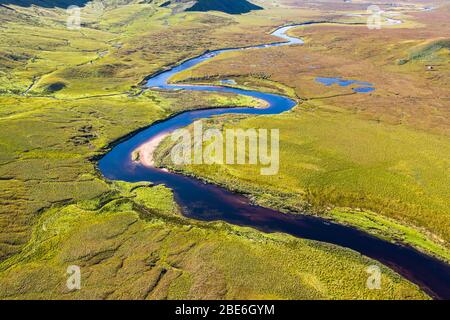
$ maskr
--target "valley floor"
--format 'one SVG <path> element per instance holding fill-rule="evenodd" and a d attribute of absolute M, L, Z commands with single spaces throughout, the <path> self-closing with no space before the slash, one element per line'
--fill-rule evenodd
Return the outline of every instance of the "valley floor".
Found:
<path fill-rule="evenodd" d="M 235 299 L 428 299 L 420 289 L 380 264 L 350 250 L 280 234 L 267 234 L 219 222 L 209 223 L 183 218 L 169 189 L 144 183 L 132 184 L 107 181 L 96 170 L 96 160 L 119 138 L 182 110 L 218 106 L 258 106 L 258 101 L 233 95 L 148 90 L 143 93 L 140 84 L 145 77 L 175 63 L 209 50 L 271 42 L 270 30 L 279 25 L 321 19 L 353 21 L 338 3 L 332 13 L 300 6 L 294 9 L 279 7 L 235 17 L 220 13 L 175 13 L 170 9 L 131 1 L 129 5 L 106 7 L 100 18 L 89 5 L 85 10 L 87 22 L 80 31 L 66 29 L 66 12 L 60 8 L 0 6 L 0 223 L 0 299 L 179 299 Z M 293 112 L 277 116 L 211 121 L 213 126 L 278 127 L 282 133 L 281 173 L 275 179 L 253 175 L 253 167 L 190 167 L 181 169 L 253 195 L 260 204 L 295 212 L 302 209 L 365 229 L 385 238 L 406 241 L 445 260 L 449 260 L 449 161 L 450 157 L 448 87 L 450 67 L 447 35 L 449 6 L 431 13 L 411 9 L 400 13 L 407 23 L 372 36 L 364 27 L 314 27 L 293 31 L 307 40 L 304 46 L 221 56 L 175 80 L 215 81 L 232 77 L 239 86 L 278 92 L 303 100 Z M 313 80 L 315 76 L 338 76 L 373 82 L 377 91 L 367 95 L 352 95 L 344 88 L 323 88 Z M 66 288 L 67 266 L 81 266 L 82 290 L 71 291 Z M 367 266 L 378 265 L 382 271 L 381 290 L 367 289 Z M 436 66 L 433 72 L 424 71 L 429 63 Z M 160 161 L 165 161 L 162 147 Z"/>

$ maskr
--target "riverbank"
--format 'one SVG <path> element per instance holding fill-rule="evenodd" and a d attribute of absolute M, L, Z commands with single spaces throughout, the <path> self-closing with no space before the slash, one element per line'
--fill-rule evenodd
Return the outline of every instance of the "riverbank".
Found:
<path fill-rule="evenodd" d="M 301 239 L 281 233 L 271 234 L 222 222 L 206 222 L 182 217 L 170 189 L 145 183 L 127 183 L 104 178 L 96 168 L 100 157 L 158 121 L 183 111 L 208 106 L 231 106 L 234 98 L 218 103 L 216 99 L 220 94 L 181 91 L 167 92 L 150 90 L 142 93 L 135 85 L 147 75 L 210 49 L 266 43 L 276 40 L 264 32 L 277 25 L 308 20 L 323 19 L 335 13 L 328 11 L 289 8 L 263 11 L 257 15 L 229 16 L 212 12 L 206 14 L 172 13 L 170 9 L 157 7 L 159 1 L 143 4 L 135 2 L 107 7 L 100 23 L 91 16 L 86 16 L 81 31 L 67 30 L 65 11 L 36 6 L 9 11 L 3 17 L 14 20 L 1 28 L 3 57 L 0 64 L 8 72 L 0 75 L 2 97 L 0 141 L 1 228 L 0 251 L 0 299 L 106 299 L 110 300 L 127 299 L 333 299 L 430 299 L 418 287 L 380 263 L 343 247 Z M 366 287 L 367 267 L 377 265 L 383 274 L 381 290 L 371 290 Z M 68 265 L 80 266 L 81 273 L 81 290 L 69 291 L 66 286 Z M 44 91 L 62 81 L 66 84 L 62 90 L 49 94 Z M 28 88 L 35 76 L 38 80 L 25 97 L 20 95 Z M 253 90 L 269 83 L 270 79 L 251 86 Z M 105 49 L 109 54 L 96 59 Z M 256 57 L 257 50 L 250 53 Z"/>
<path fill-rule="evenodd" d="M 300 237 L 327 242 L 350 248 L 383 262 L 412 281 L 420 284 L 422 288 L 437 298 L 445 298 L 448 294 L 448 288 L 441 286 L 449 276 L 448 265 L 424 255 L 410 248 L 392 244 L 369 236 L 354 229 L 334 224 L 326 223 L 320 219 L 287 215 L 263 207 L 251 206 L 247 199 L 212 185 L 204 185 L 195 180 L 155 168 L 129 164 L 130 156 L 139 145 L 154 138 L 158 139 L 160 135 L 186 126 L 198 119 L 206 119 L 216 115 L 237 114 L 257 114 L 276 115 L 292 109 L 296 104 L 293 100 L 280 96 L 254 91 L 248 91 L 227 87 L 190 85 L 174 85 L 168 84 L 169 79 L 176 74 L 214 57 L 230 49 L 212 52 L 189 60 L 166 72 L 148 79 L 147 86 L 171 90 L 185 89 L 193 91 L 232 92 L 266 100 L 270 107 L 266 109 L 258 110 L 247 108 L 207 110 L 187 112 L 151 127 L 112 150 L 100 161 L 99 168 L 106 177 L 120 180 L 131 181 L 149 180 L 159 184 L 164 184 L 174 190 L 176 198 L 186 216 L 202 220 L 223 220 L 240 225 L 251 226 L 266 232 L 284 232 Z M 286 35 L 287 43 L 276 43 L 254 47 L 259 48 L 276 47 L 299 43 Z M 424 266 L 436 270 L 431 278 L 422 272 Z M 297 25 L 277 29 L 286 32 Z M 301 229 L 295 228 L 302 225 Z"/>
<path fill-rule="evenodd" d="M 310 144 L 306 149 L 299 149 L 308 136 L 316 136 L 318 132 L 336 131 L 334 149 L 339 151 L 342 142 L 346 145 L 347 141 L 340 141 L 338 132 L 344 132 L 347 125 L 339 115 L 330 116 L 328 112 L 315 111 L 304 109 L 299 119 L 295 114 L 286 115 L 279 118 L 263 119 L 259 120 L 249 119 L 242 120 L 229 126 L 210 120 L 204 124 L 207 129 L 243 128 L 267 126 L 272 127 L 281 127 L 287 136 L 280 142 L 280 174 L 274 178 L 258 176 L 259 166 L 220 165 L 196 165 L 174 166 L 168 155 L 173 145 L 168 139 L 161 143 L 155 154 L 156 166 L 166 168 L 184 175 L 188 175 L 209 183 L 217 185 L 249 197 L 254 203 L 290 214 L 308 214 L 325 218 L 345 225 L 349 225 L 394 243 L 402 243 L 410 245 L 424 253 L 434 256 L 448 263 L 450 259 L 450 252 L 444 239 L 424 228 L 420 228 L 402 218 L 393 219 L 386 214 L 386 209 L 392 206 L 389 202 L 373 196 L 362 199 L 356 199 L 354 193 L 341 186 L 341 190 L 324 185 L 317 189 L 313 183 L 316 174 L 321 179 L 326 176 L 324 167 L 309 160 L 313 155 Z M 371 129 L 375 132 L 367 131 L 367 126 L 363 126 L 366 136 L 371 134 L 375 138 L 387 134 L 378 126 Z M 399 129 L 398 136 L 409 137 L 412 142 L 419 138 L 411 135 L 410 131 L 403 133 Z M 377 149 L 384 149 L 382 140 L 376 139 Z M 301 134 L 291 125 L 293 121 L 302 128 Z M 381 203 L 385 206 L 385 213 L 377 213 Z M 336 183 L 336 178 L 329 174 L 329 184 Z M 337 164 L 338 158 L 332 157 L 328 162 Z M 353 130 L 360 120 L 352 119 Z M 364 181 L 376 188 L 373 179 Z M 354 144 L 354 151 L 358 150 L 358 145 Z M 390 135 L 393 128 L 388 128 Z M 324 148 L 321 144 L 316 148 Z M 377 201 L 373 206 L 371 201 Z M 326 120 L 321 116 L 328 116 Z M 398 206 L 399 211 L 404 209 Z M 294 174 L 296 179 L 291 178 Z"/>

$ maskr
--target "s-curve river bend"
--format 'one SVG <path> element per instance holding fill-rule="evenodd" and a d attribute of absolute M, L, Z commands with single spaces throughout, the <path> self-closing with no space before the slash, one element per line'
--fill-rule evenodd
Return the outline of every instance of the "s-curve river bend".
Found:
<path fill-rule="evenodd" d="M 285 42 L 274 43 L 244 48 L 225 49 L 209 52 L 184 62 L 169 70 L 156 74 L 148 79 L 147 86 L 170 90 L 180 89 L 196 91 L 230 92 L 264 100 L 268 104 L 268 108 L 250 108 L 246 107 L 230 108 L 222 108 L 188 111 L 156 123 L 117 143 L 99 162 L 99 169 L 107 179 L 132 182 L 149 181 L 156 184 L 163 184 L 172 189 L 177 202 L 187 217 L 205 221 L 215 221 L 220 220 L 237 225 L 252 227 L 264 232 L 282 232 L 301 238 L 325 242 L 352 249 L 382 263 L 417 285 L 435 299 L 450 299 L 450 265 L 435 258 L 422 253 L 409 246 L 391 243 L 354 228 L 337 224 L 314 216 L 285 214 L 278 211 L 251 204 L 249 199 L 242 195 L 236 194 L 216 185 L 205 183 L 199 180 L 150 166 L 145 166 L 132 160 L 132 152 L 145 143 L 156 141 L 174 130 L 187 126 L 196 120 L 224 114 L 251 114 L 260 115 L 277 114 L 288 111 L 296 106 L 296 102 L 283 96 L 222 86 L 192 85 L 169 84 L 169 79 L 178 73 L 195 66 L 222 53 L 239 50 L 253 50 L 269 47 L 295 45 L 303 45 L 303 40 L 289 36 L 285 33 L 292 28 L 309 23 L 281 27 L 271 34 L 280 38 Z"/>

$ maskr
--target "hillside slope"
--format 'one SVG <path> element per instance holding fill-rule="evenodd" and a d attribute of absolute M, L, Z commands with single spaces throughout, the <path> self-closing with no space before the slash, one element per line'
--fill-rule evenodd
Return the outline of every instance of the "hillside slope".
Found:
<path fill-rule="evenodd" d="M 82 7 L 85 5 L 95 1 L 106 7 L 112 6 L 114 7 L 136 3 L 146 3 L 160 5 L 164 7 L 172 4 L 175 5 L 189 5 L 195 1 L 157 1 L 145 0 L 141 1 L 125 0 L 119 2 L 108 0 L 90 0 L 33 0 L 29 1 L 21 0 L 0 0 L 0 5 L 12 5 L 24 7 L 29 7 L 33 5 L 38 7 L 49 8 L 66 8 L 70 6 L 75 5 Z M 203 12 L 208 11 L 220 11 L 231 14 L 236 14 L 247 13 L 253 10 L 260 10 L 264 8 L 253 4 L 246 0 L 197 0 L 194 5 L 185 11 L 199 11 Z"/>
<path fill-rule="evenodd" d="M 66 8 L 72 5 L 82 6 L 86 4 L 90 0 L 33 0 L 29 1 L 21 0 L 0 0 L 0 5 L 15 5 L 24 7 L 28 7 L 33 5 L 41 7 L 50 8 L 58 7 L 62 8 Z"/>
<path fill-rule="evenodd" d="M 260 10 L 264 8 L 253 4 L 245 0 L 198 0 L 196 4 L 190 8 L 185 11 L 220 11 L 231 14 L 238 14 L 247 13 L 253 10 Z"/>

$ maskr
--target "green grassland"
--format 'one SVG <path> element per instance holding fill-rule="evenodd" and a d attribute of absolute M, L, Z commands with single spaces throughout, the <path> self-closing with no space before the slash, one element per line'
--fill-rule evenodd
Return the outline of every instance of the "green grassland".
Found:
<path fill-rule="evenodd" d="M 106 184 L 99 176 L 91 159 L 101 155 L 110 142 L 114 141 L 127 134 L 158 120 L 180 111 L 180 107 L 192 109 L 213 106 L 229 106 L 258 105 L 257 101 L 233 95 L 212 95 L 200 93 L 191 94 L 183 93 L 146 92 L 142 95 L 131 97 L 124 95 L 68 100 L 62 100 L 47 98 L 29 98 L 18 96 L 0 96 L 1 111 L 0 123 L 2 127 L 0 134 L 1 165 L 0 171 L 2 190 L 0 224 L 1 235 L 0 256 L 5 257 L 16 252 L 28 239 L 30 227 L 40 211 L 55 204 L 69 202 L 96 196 L 108 190 Z"/>
<path fill-rule="evenodd" d="M 297 17 L 300 11 L 275 9 L 237 17 L 219 13 L 173 13 L 171 8 L 160 8 L 161 0 L 150 4 L 131 0 L 127 6 L 115 5 L 107 6 L 100 16 L 88 6 L 81 30 L 68 30 L 65 25 L 67 16 L 63 8 L 21 7 L 0 8 L 0 299 L 62 298 L 66 299 L 127 298 L 132 299 L 199 298 L 416 299 L 427 298 L 418 288 L 383 266 L 382 290 L 366 290 L 367 266 L 377 263 L 349 250 L 278 234 L 266 235 L 250 229 L 234 227 L 224 223 L 203 223 L 183 218 L 179 213 L 170 191 L 165 188 L 105 181 L 96 169 L 94 160 L 106 152 L 111 143 L 132 132 L 182 110 L 219 106 L 259 105 L 258 101 L 232 95 L 180 92 L 147 91 L 142 93 L 139 84 L 148 75 L 205 51 L 225 47 L 245 46 L 274 40 L 266 31 Z M 65 285 L 67 267 L 74 264 L 82 267 L 82 291 L 68 292 Z M 318 208 L 328 201 L 328 193 L 320 192 L 327 179 L 323 176 L 312 185 L 317 195 L 309 197 Z M 285 90 L 289 95 L 293 89 L 274 81 L 249 76 L 247 86 L 272 84 L 272 90 Z M 267 195 L 269 191 L 282 194 L 275 182 L 269 185 L 261 180 L 268 206 L 281 198 Z M 292 137 L 296 139 L 303 117 L 295 116 L 285 124 L 290 124 Z M 441 210 L 446 207 L 431 199 L 423 206 Z M 286 176 L 295 193 L 304 189 Z M 327 111 L 324 118 L 311 120 L 310 127 L 335 113 Z M 322 161 L 331 167 L 334 159 L 325 157 Z M 354 187 L 349 180 L 343 193 Z M 373 207 L 379 199 L 374 197 L 368 202 Z M 304 16 L 318 14 L 303 9 Z M 350 120 L 343 115 L 335 123 Z M 322 156 L 321 151 L 313 151 L 310 155 Z M 349 204 L 351 197 L 341 205 Z M 295 199 L 291 194 L 286 199 Z"/>
<path fill-rule="evenodd" d="M 380 299 L 423 299 L 427 297 L 382 265 L 382 290 L 370 290 L 366 288 L 366 267 L 375 263 L 351 251 L 339 249 L 334 246 L 303 240 L 280 234 L 266 235 L 246 228 L 234 227 L 224 223 L 208 223 L 193 221 L 179 215 L 169 190 L 163 187 L 153 187 L 143 183 L 136 184 L 116 183 L 110 186 L 110 192 L 99 198 L 49 210 L 40 216 L 36 224 L 30 241 L 21 253 L 0 264 L 0 297 L 10 299 L 187 299 Z M 81 291 L 70 291 L 65 287 L 66 269 L 70 265 L 78 265 L 81 269 Z"/>
<path fill-rule="evenodd" d="M 440 40 L 436 40 L 429 43 L 421 46 L 417 49 L 412 51 L 409 56 L 409 59 L 403 60 L 405 62 L 417 60 L 421 60 L 430 63 L 444 63 L 448 60 L 450 53 L 450 39 L 442 39 Z"/>
<path fill-rule="evenodd" d="M 2 32 L 0 36 L 0 56 L 8 71 L 0 74 L 1 91 L 22 94 L 28 89 L 29 95 L 55 95 L 59 97 L 87 96 L 91 95 L 120 93 L 130 89 L 130 85 L 137 85 L 144 77 L 176 61 L 199 54 L 214 45 L 214 41 L 205 36 L 211 29 L 231 24 L 230 18 L 200 14 L 197 19 L 190 18 L 187 14 L 171 15 L 169 8 L 157 10 L 155 5 L 135 5 L 131 4 L 105 11 L 100 18 L 87 14 L 82 22 L 90 26 L 79 30 L 70 30 L 65 27 L 66 16 L 63 10 L 55 18 L 43 8 L 40 13 L 48 18 L 33 17 L 24 25 L 20 12 L 26 9 L 19 8 L 17 13 L 12 14 L 14 18 Z M 65 84 L 56 92 L 49 91 L 48 87 L 55 83 Z M 232 39 L 222 39 L 224 45 L 231 40 L 238 40 L 235 35 Z M 194 43 L 188 44 L 186 39 L 199 39 Z M 11 38 L 19 38 L 15 43 L 11 45 Z M 171 36 L 165 34 L 170 30 Z M 27 33 L 27 37 L 19 36 Z"/>
<path fill-rule="evenodd" d="M 304 212 L 321 215 L 344 223 L 353 225 L 387 239 L 405 242 L 449 261 L 450 188 L 449 161 L 450 156 L 448 92 L 449 59 L 447 21 L 444 17 L 450 12 L 450 6 L 444 6 L 431 15 L 420 14 L 402 16 L 405 24 L 377 34 L 362 26 L 339 26 L 328 24 L 291 29 L 292 34 L 305 40 L 305 46 L 227 53 L 173 77 L 174 82 L 194 81 L 203 83 L 216 82 L 224 78 L 233 78 L 239 87 L 275 92 L 297 99 L 301 104 L 293 111 L 281 116 L 268 116 L 252 119 L 222 118 L 209 122 L 211 126 L 222 128 L 280 128 L 281 138 L 281 169 L 278 175 L 271 177 L 258 175 L 260 168 L 252 166 L 196 166 L 174 167 L 167 156 L 170 145 L 167 140 L 158 151 L 159 164 L 194 175 L 250 195 L 258 203 L 290 212 Z M 376 91 L 366 95 L 353 94 L 350 87 L 322 86 L 313 79 L 318 76 L 339 76 L 350 79 L 362 79 L 375 83 Z M 425 41 L 416 35 L 416 27 L 433 40 Z M 399 64 L 399 58 L 404 58 L 407 63 Z M 347 18 L 341 18 L 337 21 L 350 22 Z M 428 65 L 434 66 L 430 72 Z"/>
<path fill-rule="evenodd" d="M 67 30 L 65 23 L 67 16 L 63 9 L 50 9 L 38 7 L 27 8 L 10 6 L 11 10 L 2 8 L 0 38 L 0 111 L 2 128 L 0 142 L 1 179 L 2 193 L 0 257 L 5 258 L 17 252 L 28 239 L 31 226 L 42 211 L 54 205 L 97 196 L 108 189 L 89 159 L 99 156 L 108 144 L 133 131 L 176 112 L 186 109 L 222 106 L 257 105 L 256 101 L 232 95 L 223 95 L 179 92 L 175 93 L 155 92 L 141 94 L 138 85 L 146 76 L 183 58 L 196 55 L 211 47 L 222 45 L 217 40 L 189 41 L 229 23 L 231 18 L 214 17 L 208 14 L 174 16 L 169 9 L 160 9 L 155 5 L 131 5 L 106 7 L 101 19 L 89 7 L 83 10 L 83 22 L 86 26 L 79 30 Z M 233 41 L 238 33 L 234 32 L 224 41 Z M 170 38 L 165 35 L 166 31 L 177 36 Z"/>
<path fill-rule="evenodd" d="M 166 141 L 156 154 L 160 165 L 193 174 L 240 192 L 249 193 L 260 204 L 290 212 L 307 212 L 328 216 L 393 240 L 403 240 L 449 261 L 448 240 L 450 179 L 448 174 L 449 160 L 441 155 L 450 154 L 450 142 L 443 137 L 400 127 L 362 120 L 346 111 L 315 101 L 302 104 L 292 112 L 277 116 L 265 116 L 224 121 L 220 119 L 209 121 L 209 125 L 220 129 L 233 128 L 272 128 L 280 130 L 280 172 L 273 176 L 259 175 L 260 166 L 248 165 L 193 165 L 174 167 L 170 161 L 169 152 L 171 143 Z M 353 212 L 354 219 L 339 213 Z M 368 218 L 369 210 L 376 219 Z M 344 211 L 349 207 L 360 211 Z M 383 216 L 395 220 L 384 220 Z M 367 219 L 374 223 L 367 224 Z M 375 229 L 372 224 L 379 225 Z"/>

